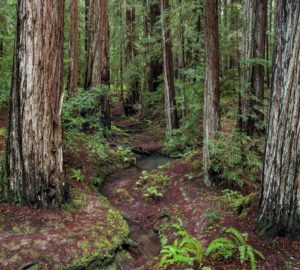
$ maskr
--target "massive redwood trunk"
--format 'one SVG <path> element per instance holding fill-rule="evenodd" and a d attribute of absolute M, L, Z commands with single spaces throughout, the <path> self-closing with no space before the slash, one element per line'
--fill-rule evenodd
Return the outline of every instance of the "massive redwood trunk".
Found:
<path fill-rule="evenodd" d="M 209 164 L 211 157 L 211 151 L 209 146 L 209 142 L 215 140 L 217 132 L 220 131 L 220 97 L 219 74 L 219 42 L 218 19 L 218 0 L 205 0 L 204 8 L 205 20 L 205 37 L 206 59 L 206 74 L 204 96 L 204 104 L 203 127 L 204 149 L 203 153 L 204 169 L 204 180 L 206 185 L 210 186 L 213 180 L 210 174 Z"/>
<path fill-rule="evenodd" d="M 70 95 L 74 95 L 76 93 L 78 85 L 78 40 L 79 36 L 78 29 L 78 0 L 70 0 L 70 6 L 69 4 L 70 9 L 69 26 L 69 61 L 68 82 L 67 89 Z"/>
<path fill-rule="evenodd" d="M 87 63 L 85 84 L 85 88 L 88 89 L 95 87 L 95 88 L 99 88 L 105 86 L 109 87 L 110 78 L 109 61 L 109 35 L 108 0 L 89 0 L 88 24 L 88 28 L 87 59 Z M 102 122 L 105 127 L 110 128 L 110 107 L 109 100 L 106 94 L 100 97 L 100 104 L 102 116 Z"/>
<path fill-rule="evenodd" d="M 20 0 L 18 3 L 16 47 L 15 51 L 13 83 L 11 93 L 7 150 L 7 170 L 6 197 L 12 203 L 16 203 L 36 208 L 59 208 L 64 201 L 63 190 L 64 181 L 63 170 L 61 112 L 63 99 L 63 46 L 64 12 L 64 0 Z"/>
<path fill-rule="evenodd" d="M 261 198 L 257 227 L 259 234 L 267 237 L 282 236 L 291 236 L 299 239 L 300 233 L 300 2 L 292 0 L 277 0 L 276 34 L 273 61 L 268 132 L 266 147 Z"/>
<path fill-rule="evenodd" d="M 170 20 L 169 16 L 167 12 L 170 7 L 169 0 L 161 0 L 161 10 L 162 16 L 161 20 L 162 36 L 163 58 L 164 80 L 165 105 L 166 127 L 168 131 L 175 129 L 179 127 L 179 122 L 177 112 L 175 96 L 175 81 L 174 83 L 175 78 L 174 69 L 172 48 L 170 28 Z"/>

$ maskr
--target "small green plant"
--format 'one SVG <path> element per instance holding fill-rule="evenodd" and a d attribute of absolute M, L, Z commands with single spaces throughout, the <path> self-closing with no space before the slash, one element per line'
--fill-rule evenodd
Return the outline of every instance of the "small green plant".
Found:
<path fill-rule="evenodd" d="M 172 265 L 182 265 L 190 267 L 194 267 L 188 269 L 201 269 L 203 261 L 204 255 L 204 250 L 200 241 L 191 236 L 186 230 L 184 230 L 180 224 L 173 224 L 172 227 L 176 229 L 175 235 L 180 238 L 175 239 L 171 245 L 164 245 L 161 251 L 161 259 L 159 263 L 160 269 L 165 269 Z"/>
<path fill-rule="evenodd" d="M 215 239 L 211 241 L 205 253 L 206 256 L 210 256 L 214 259 L 223 259 L 227 260 L 233 258 L 238 255 L 241 263 L 242 264 L 249 262 L 251 270 L 256 270 L 256 256 L 261 259 L 265 259 L 262 253 L 255 249 L 249 244 L 247 242 L 247 234 L 243 234 L 237 230 L 233 228 L 225 229 L 225 233 L 229 236 L 227 237 L 220 237 Z"/>
<path fill-rule="evenodd" d="M 239 192 L 234 190 L 228 189 L 224 189 L 226 190 L 222 190 L 222 199 L 229 204 L 229 206 L 233 208 L 233 209 L 237 209 L 241 204 L 243 201 L 245 197 Z"/>
<path fill-rule="evenodd" d="M 153 199 L 158 198 L 164 197 L 163 196 L 169 185 L 169 178 L 165 173 L 161 172 L 157 172 L 150 174 L 146 171 L 143 171 L 141 176 L 140 177 L 136 182 L 135 186 L 135 190 L 142 192 L 142 193 L 145 198 L 149 198 Z"/>
<path fill-rule="evenodd" d="M 132 152 L 130 148 L 121 146 L 118 146 L 116 151 L 113 152 L 114 157 L 122 163 L 134 164 L 136 163 L 136 159 Z"/>
<path fill-rule="evenodd" d="M 215 210 L 211 210 L 213 211 L 206 211 L 204 214 L 205 216 L 213 221 L 219 221 L 221 217 L 221 214 L 217 211 Z"/>
<path fill-rule="evenodd" d="M 77 180 L 75 181 L 82 182 L 84 180 L 84 176 L 82 174 L 80 169 L 70 168 L 71 178 Z"/>

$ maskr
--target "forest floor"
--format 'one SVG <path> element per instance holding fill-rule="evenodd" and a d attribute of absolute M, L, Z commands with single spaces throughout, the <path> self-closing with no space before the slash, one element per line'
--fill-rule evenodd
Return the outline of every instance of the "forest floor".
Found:
<path fill-rule="evenodd" d="M 300 269 L 300 246 L 299 242 L 278 238 L 271 240 L 263 240 L 255 235 L 255 217 L 258 203 L 254 203 L 239 216 L 236 208 L 232 204 L 232 199 L 224 193 L 223 188 L 216 186 L 209 189 L 203 184 L 201 158 L 201 152 L 185 156 L 179 159 L 173 159 L 165 155 L 163 150 L 164 134 L 163 128 L 154 121 L 141 121 L 137 116 L 129 118 L 123 116 L 120 106 L 113 109 L 114 119 L 113 123 L 119 132 L 114 132 L 109 143 L 112 148 L 122 145 L 129 146 L 136 154 L 137 164 L 121 169 L 113 169 L 102 186 L 100 195 L 90 184 L 95 174 L 95 162 L 90 159 L 84 148 L 79 147 L 77 153 L 67 152 L 65 156 L 65 166 L 81 169 L 85 177 L 83 183 L 66 178 L 73 185 L 73 195 L 75 199 L 71 210 L 60 212 L 56 211 L 32 210 L 4 204 L 0 205 L 0 269 L 6 270 L 31 269 L 62 269 L 66 266 L 85 264 L 101 255 L 108 259 L 115 255 L 115 250 L 121 246 L 128 233 L 124 218 L 129 226 L 131 242 L 125 247 L 130 256 L 116 261 L 116 268 L 132 270 L 137 269 L 154 270 L 159 261 L 161 228 L 167 228 L 168 224 L 181 223 L 188 232 L 205 246 L 213 239 L 221 235 L 223 227 L 233 227 L 248 235 L 249 243 L 265 255 L 266 260 L 258 260 L 258 269 L 267 270 L 285 270 Z M 161 173 L 168 176 L 169 183 L 163 197 L 156 199 L 145 198 L 142 192 L 136 188 L 136 183 L 140 178 L 144 170 L 150 174 Z M 213 266 L 215 270 L 224 270 L 249 269 L 247 264 L 241 265 L 238 259 L 227 262 L 206 261 L 206 265 Z M 7 111 L 0 113 L 0 129 L 6 128 Z M 174 238 L 172 229 L 168 229 L 164 232 L 171 243 Z M 0 151 L 4 149 L 5 136 L 0 132 Z M 241 193 L 246 196 L 254 192 L 249 188 Z M 168 269 L 186 269 L 183 267 L 175 266 Z M 32 263 L 36 268 L 23 268 Z M 108 204 L 103 195 L 111 202 Z M 123 219 L 114 208 L 122 214 Z"/>
<path fill-rule="evenodd" d="M 91 270 L 98 269 L 98 265 L 111 261 L 117 251 L 128 237 L 128 225 L 119 212 L 115 211 L 103 196 L 91 186 L 91 179 L 95 174 L 94 169 L 96 165 L 82 145 L 78 144 L 75 152 L 65 151 L 65 161 L 66 180 L 71 186 L 72 202 L 68 203 L 62 211 L 37 210 L 5 204 L 0 204 L 0 270 L 14 270 L 31 269 L 38 270 L 87 269 Z M 70 168 L 84 169 L 88 172 L 83 182 L 73 180 L 68 172 Z M 0 115 L 0 127 L 3 135 L 7 120 L 7 110 Z M 5 141 L 5 136 L 1 135 L 0 150 L 3 155 Z"/>
<path fill-rule="evenodd" d="M 151 156 L 143 155 L 138 157 L 136 166 L 121 170 L 109 176 L 102 189 L 102 193 L 107 197 L 114 207 L 119 210 L 128 222 L 131 233 L 131 239 L 137 242 L 138 246 L 129 250 L 133 258 L 130 268 L 123 269 L 142 269 L 153 270 L 159 261 L 160 243 L 157 231 L 165 224 L 177 223 L 180 219 L 188 232 L 197 239 L 205 246 L 213 239 L 222 235 L 222 228 L 232 227 L 248 235 L 248 242 L 255 248 L 263 253 L 267 260 L 257 260 L 258 269 L 271 270 L 285 270 L 300 269 L 300 243 L 296 241 L 289 241 L 284 238 L 278 238 L 271 240 L 262 240 L 255 233 L 255 225 L 258 196 L 255 197 L 254 201 L 251 205 L 247 205 L 239 216 L 237 209 L 234 205 L 234 199 L 224 192 L 224 188 L 216 186 L 208 189 L 204 184 L 201 176 L 202 166 L 201 162 L 202 152 L 179 159 L 166 159 L 163 153 L 163 130 L 157 125 L 144 128 L 134 129 L 141 122 L 136 118 L 123 118 L 117 117 L 113 123 L 130 133 L 130 137 L 124 140 L 135 148 L 141 148 Z M 170 182 L 167 190 L 162 198 L 156 199 L 146 199 L 140 190 L 135 189 L 136 183 L 145 169 L 151 174 L 161 172 L 168 176 Z M 250 269 L 247 264 L 241 265 L 238 258 L 230 262 L 221 261 L 217 262 L 210 261 L 206 262 L 216 269 L 225 270 Z M 246 197 L 254 192 L 253 188 L 245 186 L 241 193 Z M 169 242 L 175 237 L 170 230 L 166 232 Z M 230 129 L 230 120 L 228 125 L 224 125 L 224 131 Z M 122 145 L 122 138 L 112 141 Z M 169 269 L 186 269 L 183 267 L 174 267 Z"/>

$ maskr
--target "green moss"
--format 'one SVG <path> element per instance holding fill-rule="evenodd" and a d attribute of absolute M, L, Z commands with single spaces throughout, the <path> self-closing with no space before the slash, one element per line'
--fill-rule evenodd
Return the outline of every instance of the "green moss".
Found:
<path fill-rule="evenodd" d="M 101 220 L 94 224 L 94 229 L 90 234 L 92 241 L 86 240 L 80 241 L 77 245 L 77 257 L 74 256 L 74 251 L 72 251 L 72 257 L 75 260 L 62 268 L 69 270 L 90 269 L 99 269 L 111 263 L 113 260 L 115 253 L 129 235 L 128 225 L 119 212 L 113 209 L 108 206 L 108 210 Z"/>

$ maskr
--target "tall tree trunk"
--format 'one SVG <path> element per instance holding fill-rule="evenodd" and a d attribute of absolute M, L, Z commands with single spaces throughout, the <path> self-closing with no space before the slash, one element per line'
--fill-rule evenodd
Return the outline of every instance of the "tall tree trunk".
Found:
<path fill-rule="evenodd" d="M 203 127 L 204 149 L 203 153 L 204 169 L 204 181 L 207 186 L 211 186 L 213 180 L 210 174 L 209 164 L 211 159 L 211 151 L 209 146 L 209 142 L 215 140 L 217 132 L 220 131 L 220 97 L 219 74 L 219 41 L 218 18 L 218 0 L 205 0 L 204 8 L 205 18 L 205 37 L 206 59 L 206 72 L 204 96 L 204 104 Z"/>
<path fill-rule="evenodd" d="M 90 0 L 85 0 L 85 51 L 87 54 L 88 50 L 89 34 L 89 10 Z"/>
<path fill-rule="evenodd" d="M 152 55 L 150 60 L 148 82 L 148 87 L 150 92 L 154 92 L 159 88 L 160 82 L 159 78 L 163 73 L 163 65 L 161 59 L 161 57 Z M 156 26 L 157 22 L 159 22 L 160 15 L 161 15 L 159 3 L 155 1 L 155 3 L 150 4 L 150 13 L 149 17 L 150 25 L 150 36 L 152 43 L 151 42 L 152 47 L 154 47 L 156 43 L 161 43 L 161 36 Z"/>
<path fill-rule="evenodd" d="M 250 95 L 251 95 L 249 107 L 249 111 L 250 111 L 247 123 L 247 133 L 252 136 L 255 131 L 258 131 L 257 123 L 261 123 L 263 121 L 264 117 L 260 109 L 262 109 L 264 94 L 264 65 L 260 63 L 256 63 L 252 65 L 251 76 L 251 84 Z M 255 3 L 254 12 L 255 12 L 254 16 L 253 39 L 253 51 L 252 56 L 256 61 L 265 59 L 266 38 L 267 20 L 267 8 L 268 4 L 267 0 L 256 0 Z"/>
<path fill-rule="evenodd" d="M 89 89 L 93 87 L 98 88 L 105 87 L 109 87 L 110 78 L 109 61 L 109 32 L 108 9 L 108 0 L 89 0 L 89 24 L 88 35 L 87 62 L 85 85 L 85 89 Z M 109 100 L 106 94 L 103 94 L 100 98 L 100 105 L 102 116 L 102 124 L 109 129 L 111 125 L 110 120 L 110 107 Z"/>
<path fill-rule="evenodd" d="M 79 50 L 78 43 L 79 34 L 78 31 L 78 0 L 70 0 L 70 4 L 69 9 L 70 7 L 69 28 L 69 58 L 70 64 L 69 62 L 68 79 L 68 83 L 67 88 L 70 95 L 74 95 L 76 93 L 78 85 L 78 48 Z"/>
<path fill-rule="evenodd" d="M 135 34 L 135 23 L 136 25 L 135 9 L 134 7 L 129 5 L 128 0 L 126 0 L 126 26 L 127 30 L 126 51 L 126 63 L 127 69 L 129 69 L 131 64 L 134 59 L 136 55 L 136 49 L 134 44 Z M 131 75 L 128 81 L 129 91 L 128 103 L 133 105 L 134 104 L 140 101 L 140 88 L 139 79 L 137 74 L 132 74 L 134 75 Z"/>
<path fill-rule="evenodd" d="M 164 80 L 165 105 L 166 123 L 166 127 L 168 131 L 179 128 L 179 124 L 176 105 L 175 94 L 175 81 L 174 83 L 175 78 L 173 60 L 172 45 L 171 41 L 170 24 L 170 19 L 167 13 L 170 7 L 169 0 L 161 0 L 161 10 L 162 16 L 161 20 L 162 38 L 163 58 Z"/>
<path fill-rule="evenodd" d="M 11 203 L 17 203 L 35 208 L 57 208 L 61 206 L 64 200 L 63 185 L 63 163 L 61 113 L 63 100 L 63 55 L 64 1 L 58 0 L 20 0 L 18 3 L 16 44 L 14 62 L 13 84 L 11 93 L 7 150 L 7 175 L 6 196 Z"/>
<path fill-rule="evenodd" d="M 243 7 L 245 20 L 244 23 L 243 47 L 242 52 L 243 59 L 246 63 L 244 66 L 242 82 L 242 87 L 244 88 L 242 102 L 242 107 L 241 109 L 242 115 L 239 116 L 238 123 L 238 128 L 243 131 L 247 132 L 247 134 L 251 135 L 258 130 L 257 124 L 263 120 L 263 114 L 257 109 L 263 105 L 264 81 L 264 66 L 256 61 L 265 59 L 266 30 L 267 16 L 267 0 L 243 0 Z M 249 63 L 249 61 L 254 59 L 257 63 Z"/>
<path fill-rule="evenodd" d="M 300 2 L 292 0 L 277 0 L 276 33 L 272 72 L 270 105 L 268 129 L 264 166 L 263 181 L 260 206 L 257 227 L 259 234 L 267 237 L 282 236 L 288 236 L 300 238 L 300 149 L 300 47 Z"/>

